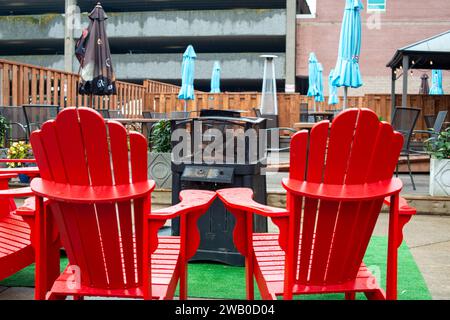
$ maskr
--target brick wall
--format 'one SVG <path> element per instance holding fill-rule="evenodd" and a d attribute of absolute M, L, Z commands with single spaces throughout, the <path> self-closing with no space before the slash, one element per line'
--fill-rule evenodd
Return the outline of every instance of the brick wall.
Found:
<path fill-rule="evenodd" d="M 387 12 L 382 12 L 378 16 L 368 13 L 366 9 L 362 12 L 363 28 L 362 48 L 360 65 L 364 83 L 362 88 L 355 90 L 350 90 L 349 95 L 361 95 L 369 93 L 390 93 L 390 69 L 385 66 L 391 59 L 397 49 L 432 36 L 450 29 L 450 0 L 442 0 L 427 1 L 419 0 L 387 0 Z M 307 76 L 308 58 L 310 52 L 314 51 L 324 67 L 324 76 L 328 77 L 329 72 L 335 65 L 338 49 L 341 24 L 345 0 L 318 0 L 316 18 L 310 19 L 297 19 L 297 63 L 296 70 L 297 76 Z M 409 93 L 417 95 L 420 85 L 420 78 L 423 73 L 431 74 L 430 70 L 415 70 L 410 79 Z M 444 76 L 444 89 L 448 94 L 450 91 L 450 72 L 445 71 Z M 397 92 L 401 93 L 401 82 L 397 86 Z M 367 6 L 367 1 L 363 0 L 364 5 Z M 326 84 L 328 79 L 324 79 Z"/>

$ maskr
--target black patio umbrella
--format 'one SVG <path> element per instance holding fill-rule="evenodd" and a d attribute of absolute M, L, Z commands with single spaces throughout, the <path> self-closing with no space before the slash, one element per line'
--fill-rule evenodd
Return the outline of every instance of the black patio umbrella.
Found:
<path fill-rule="evenodd" d="M 428 75 L 424 73 L 421 77 L 421 85 L 419 90 L 419 94 L 424 95 L 428 95 L 430 90 L 429 83 L 428 81 L 429 77 Z"/>
<path fill-rule="evenodd" d="M 80 72 L 81 80 L 79 88 L 79 93 L 83 95 L 97 95 L 99 96 L 116 94 L 115 76 L 113 69 L 109 44 L 106 32 L 106 28 L 105 21 L 108 17 L 99 2 L 89 15 L 90 21 L 88 29 L 84 31 L 76 46 L 76 54 L 77 58 L 80 62 L 81 67 Z"/>

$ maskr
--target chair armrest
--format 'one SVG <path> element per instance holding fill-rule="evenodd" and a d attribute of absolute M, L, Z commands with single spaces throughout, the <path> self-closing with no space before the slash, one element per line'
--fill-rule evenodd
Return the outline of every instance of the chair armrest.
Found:
<path fill-rule="evenodd" d="M 400 192 L 403 186 L 402 181 L 398 178 L 394 178 L 374 183 L 368 183 L 356 185 L 338 185 L 319 183 L 315 183 L 285 178 L 282 181 L 284 188 L 288 191 L 294 194 L 310 198 L 333 201 L 343 201 L 348 202 L 355 201 L 372 200 L 380 198 L 384 198 Z"/>
<path fill-rule="evenodd" d="M 197 212 L 208 208 L 216 198 L 216 193 L 211 191 L 197 190 L 183 190 L 180 194 L 180 198 L 181 202 L 176 205 L 166 208 L 158 210 L 152 211 L 148 218 L 152 219 L 163 220 L 172 219 L 191 212 Z"/>
<path fill-rule="evenodd" d="M 33 197 L 26 199 L 23 205 L 15 210 L 15 214 L 21 216 L 25 218 L 34 218 L 36 208 L 35 203 L 35 198 Z"/>
<path fill-rule="evenodd" d="M 33 196 L 34 194 L 30 187 L 26 187 L 24 188 L 8 189 L 4 190 L 0 190 L 0 200 L 8 199 L 12 198 L 29 197 Z"/>
<path fill-rule="evenodd" d="M 40 178 L 34 178 L 31 183 L 31 188 L 36 195 L 52 200 L 65 202 L 85 204 L 96 203 L 106 203 L 126 201 L 142 197 L 152 192 L 155 187 L 154 181 L 148 180 L 142 182 L 138 182 L 130 184 L 113 186 L 84 186 L 70 185 L 63 183 L 57 183 L 44 180 Z"/>
<path fill-rule="evenodd" d="M 415 130 L 414 129 L 413 134 L 428 134 L 430 135 L 437 134 L 437 132 L 430 130 Z"/>
<path fill-rule="evenodd" d="M 0 163 L 36 163 L 36 160 L 34 159 L 0 159 Z"/>
<path fill-rule="evenodd" d="M 238 210 L 246 212 L 250 212 L 264 216 L 274 218 L 288 216 L 289 214 L 287 210 L 279 208 L 272 207 L 260 204 L 253 200 L 253 191 L 248 188 L 232 188 L 228 189 L 217 190 L 217 193 L 219 197 L 224 203 L 227 207 Z"/>
<path fill-rule="evenodd" d="M 13 178 L 15 178 L 19 175 L 16 173 L 2 173 L 1 168 L 0 171 L 0 179 L 1 181 L 6 180 L 8 181 Z"/>
<path fill-rule="evenodd" d="M 417 211 L 416 208 L 410 206 L 407 202 L 407 200 L 402 197 L 400 197 L 399 200 L 399 214 L 402 215 L 415 215 Z M 384 200 L 384 203 L 388 206 L 392 205 L 391 204 L 391 200 L 390 197 L 386 197 Z"/>
<path fill-rule="evenodd" d="M 23 174 L 35 177 L 38 176 L 39 176 L 40 172 L 38 167 L 22 167 L 18 168 L 1 168 L 0 170 L 0 174 Z M 13 161 L 8 161 L 11 162 L 15 162 Z"/>

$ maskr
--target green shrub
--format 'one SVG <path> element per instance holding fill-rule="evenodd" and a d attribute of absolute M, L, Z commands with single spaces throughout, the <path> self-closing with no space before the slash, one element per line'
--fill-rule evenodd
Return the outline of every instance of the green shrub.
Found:
<path fill-rule="evenodd" d="M 151 151 L 158 153 L 168 153 L 172 151 L 171 138 L 171 124 L 169 120 L 160 120 L 152 129 L 150 139 Z"/>

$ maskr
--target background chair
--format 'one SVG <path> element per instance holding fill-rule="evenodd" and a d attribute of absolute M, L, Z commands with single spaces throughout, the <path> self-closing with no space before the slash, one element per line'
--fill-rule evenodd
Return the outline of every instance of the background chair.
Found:
<path fill-rule="evenodd" d="M 6 121 L 8 128 L 6 129 L 4 143 L 3 147 L 9 147 L 13 142 L 24 141 L 28 141 L 28 137 L 27 133 L 25 116 L 22 108 L 18 107 L 10 107 L 0 106 L 0 115 L 4 117 Z"/>
<path fill-rule="evenodd" d="M 108 109 L 96 109 L 97 112 L 100 113 L 100 114 L 102 117 L 107 119 L 111 117 L 110 112 L 110 110 Z"/>
<path fill-rule="evenodd" d="M 33 213 L 34 211 L 34 197 L 26 201 L 24 207 L 17 209 L 14 198 L 32 197 L 33 194 L 30 188 L 8 189 L 8 183 L 11 178 L 15 178 L 18 174 L 4 173 L 0 168 L 0 262 L 0 281 L 14 274 L 34 262 L 34 251 L 31 242 L 31 231 L 34 225 Z M 32 213 L 30 215 L 20 216 L 24 212 Z M 24 220 L 24 217 L 28 217 L 31 219 Z"/>
<path fill-rule="evenodd" d="M 143 117 L 147 119 L 168 119 L 168 118 L 166 113 L 156 112 L 144 112 L 146 111 L 142 112 Z"/>
<path fill-rule="evenodd" d="M 309 114 L 308 104 L 306 103 L 301 103 L 300 106 L 300 122 L 305 122 L 303 123 L 311 122 L 310 119 L 311 121 Z"/>
<path fill-rule="evenodd" d="M 432 123 L 432 126 L 428 127 L 428 130 L 414 130 L 412 139 L 416 137 L 416 135 L 421 135 L 422 141 L 411 141 L 411 148 L 414 153 L 429 155 L 424 149 L 424 140 L 429 139 L 435 139 L 441 132 L 444 126 L 445 121 L 447 116 L 448 111 L 440 111 L 437 116 L 434 117 L 434 123 Z"/>
<path fill-rule="evenodd" d="M 396 107 L 393 113 L 392 118 L 391 124 L 395 130 L 403 135 L 404 141 L 402 149 L 400 156 L 406 157 L 409 174 L 414 191 L 416 188 L 413 176 L 411 169 L 410 160 L 410 155 L 416 153 L 411 147 L 411 140 L 421 109 L 410 108 L 400 107 Z M 397 166 L 396 173 L 398 177 L 398 164 Z"/>
<path fill-rule="evenodd" d="M 140 133 L 128 133 L 124 126 L 116 122 L 107 122 L 91 108 L 67 108 L 53 121 L 43 126 L 42 130 L 33 132 L 31 136 L 31 142 L 42 177 L 31 181 L 31 188 L 36 196 L 36 214 L 42 223 L 36 225 L 36 299 L 65 299 L 68 295 L 80 300 L 85 296 L 120 297 L 124 298 L 165 299 L 173 298 L 178 281 L 180 282 L 180 299 L 187 299 L 187 262 L 196 252 L 199 242 L 196 220 L 204 213 L 215 198 L 215 192 L 199 190 L 188 190 L 181 192 L 181 204 L 162 210 L 151 212 L 150 197 L 155 185 L 153 181 L 148 180 L 147 166 L 147 141 Z M 46 219 L 54 219 L 70 264 L 54 283 L 47 277 L 49 265 L 45 248 L 49 237 Z M 158 232 L 167 220 L 181 216 L 181 233 L 179 237 L 159 237 Z M 76 281 L 69 286 L 68 282 L 74 274 Z M 47 283 L 51 283 L 51 290 L 47 289 Z M 52 211 L 52 215 L 47 214 L 48 209 Z M 61 140 L 65 143 L 54 143 Z"/>
<path fill-rule="evenodd" d="M 23 105 L 22 107 L 26 122 L 26 129 L 29 138 L 32 131 L 40 129 L 42 124 L 49 120 L 56 118 L 56 117 L 60 110 L 60 106 L 48 105 Z"/>
<path fill-rule="evenodd" d="M 308 294 L 345 293 L 346 299 L 355 299 L 356 292 L 362 292 L 370 299 L 397 299 L 397 250 L 402 241 L 402 228 L 416 211 L 409 207 L 399 197 L 402 186 L 401 180 L 392 176 L 403 144 L 403 137 L 388 124 L 379 122 L 377 114 L 367 109 L 351 109 L 343 112 L 335 118 L 330 128 L 328 121 L 317 124 L 310 132 L 302 131 L 292 137 L 291 145 L 289 178 L 285 178 L 282 183 L 287 192 L 287 209 L 282 209 L 261 205 L 253 200 L 252 190 L 243 188 L 218 190 L 218 195 L 228 209 L 236 218 L 237 223 L 233 242 L 246 259 L 246 273 L 247 299 L 254 299 L 253 282 L 255 278 L 263 299 L 275 299 L 279 296 L 290 300 L 295 294 Z M 384 202 L 390 206 L 390 219 L 387 261 L 386 293 L 381 287 L 376 278 L 362 261 Z M 269 217 L 280 230 L 279 234 L 258 234 L 253 232 L 253 214 Z"/>
<path fill-rule="evenodd" d="M 171 112 L 170 115 L 170 119 L 175 120 L 186 119 L 190 118 L 191 112 Z"/>
<path fill-rule="evenodd" d="M 118 119 L 123 118 L 123 116 L 120 110 L 109 110 L 109 117 L 112 119 Z"/>

